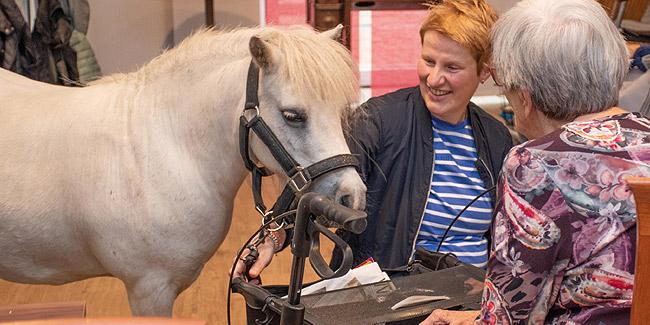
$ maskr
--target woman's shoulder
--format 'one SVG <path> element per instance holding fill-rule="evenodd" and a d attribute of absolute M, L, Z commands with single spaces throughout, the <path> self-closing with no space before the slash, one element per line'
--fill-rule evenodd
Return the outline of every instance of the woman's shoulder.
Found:
<path fill-rule="evenodd" d="M 419 90 L 417 86 L 415 87 L 403 88 L 378 96 L 372 97 L 363 104 L 361 106 L 374 112 L 389 112 L 392 110 L 403 110 L 407 106 L 412 104 L 419 94 Z"/>
<path fill-rule="evenodd" d="M 418 87 L 411 87 L 409 88 L 403 88 L 380 96 L 372 97 L 364 103 L 360 105 L 361 115 L 368 121 L 374 121 L 375 124 L 379 124 L 386 128 L 402 128 L 409 127 L 414 119 L 419 119 L 425 116 L 427 121 L 429 121 L 429 116 L 420 94 Z"/>
<path fill-rule="evenodd" d="M 489 130 L 488 132 L 496 131 L 505 134 L 510 134 L 509 130 L 505 124 L 501 121 L 496 118 L 481 107 L 470 101 L 468 105 L 468 109 L 470 116 L 470 120 L 475 121 L 481 124 L 483 128 Z"/>
<path fill-rule="evenodd" d="M 504 149 L 500 156 L 496 154 L 495 159 L 503 160 L 503 155 L 505 155 L 514 143 L 513 135 L 508 127 L 501 121 L 497 119 L 492 115 L 474 103 L 470 102 L 468 105 L 468 112 L 469 122 L 475 137 L 478 137 L 485 140 L 492 147 L 496 148 L 500 147 Z"/>
<path fill-rule="evenodd" d="M 639 146 L 645 148 L 650 138 L 650 120 L 637 113 L 627 113 L 586 121 L 579 121 L 567 123 L 557 130 L 537 139 L 525 143 L 526 147 L 544 147 L 561 151 L 568 151 L 591 152 L 606 154 L 613 154 L 633 150 L 637 150 Z"/>

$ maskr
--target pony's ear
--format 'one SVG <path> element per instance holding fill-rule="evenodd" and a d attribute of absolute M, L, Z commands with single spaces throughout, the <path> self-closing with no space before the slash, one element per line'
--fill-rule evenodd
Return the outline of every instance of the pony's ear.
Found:
<path fill-rule="evenodd" d="M 328 37 L 334 40 L 340 40 L 342 33 L 343 29 L 343 25 L 342 24 L 338 24 L 338 25 L 331 29 L 323 32 L 320 34 L 323 36 Z"/>
<path fill-rule="evenodd" d="M 271 71 L 273 68 L 273 57 L 274 53 L 271 47 L 267 42 L 256 36 L 252 36 L 249 43 L 249 49 L 251 53 L 252 57 L 260 68 L 265 71 Z"/>

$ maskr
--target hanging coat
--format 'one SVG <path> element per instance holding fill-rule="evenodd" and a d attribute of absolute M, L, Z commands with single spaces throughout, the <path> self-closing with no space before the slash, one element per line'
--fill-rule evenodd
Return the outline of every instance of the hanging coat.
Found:
<path fill-rule="evenodd" d="M 34 47 L 30 34 L 29 27 L 17 5 L 14 0 L 0 0 L 0 67 L 26 76 L 32 79 L 47 82 L 52 82 L 54 77 L 49 67 L 49 54 L 39 54 Z"/>
<path fill-rule="evenodd" d="M 40 0 L 34 25 L 34 29 L 32 33 L 32 37 L 37 53 L 42 56 L 50 56 L 56 73 L 56 77 L 53 83 L 68 85 L 73 85 L 77 83 L 79 79 L 78 74 L 76 53 L 70 46 L 69 42 L 73 28 L 70 19 L 65 13 L 59 0 Z"/>

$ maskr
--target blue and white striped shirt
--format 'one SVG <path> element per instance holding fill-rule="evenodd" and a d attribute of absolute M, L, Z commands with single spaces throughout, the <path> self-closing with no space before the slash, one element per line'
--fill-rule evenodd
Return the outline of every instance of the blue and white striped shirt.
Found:
<path fill-rule="evenodd" d="M 470 126 L 467 120 L 455 125 L 450 124 L 437 118 L 432 118 L 434 146 L 434 166 L 429 194 L 421 226 L 416 239 L 416 245 L 431 251 L 435 251 L 445 231 L 458 213 L 473 199 L 486 189 L 475 166 L 478 157 Z M 458 219 L 451 228 L 440 248 L 440 252 L 450 252 L 454 254 L 463 262 L 484 268 L 487 264 L 487 241 L 484 235 L 491 225 L 492 204 L 488 193 L 473 203 Z"/>

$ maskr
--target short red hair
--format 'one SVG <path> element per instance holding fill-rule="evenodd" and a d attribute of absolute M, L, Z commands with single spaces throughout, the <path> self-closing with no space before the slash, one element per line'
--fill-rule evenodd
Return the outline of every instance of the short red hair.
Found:
<path fill-rule="evenodd" d="M 490 34 L 491 29 L 498 17 L 493 8 L 485 0 L 438 0 L 427 3 L 428 8 L 428 13 L 420 29 L 420 33 L 421 41 L 423 41 L 425 33 L 429 31 L 436 31 L 455 41 L 469 50 L 476 61 L 479 73 L 490 60 L 492 47 L 491 45 Z"/>

